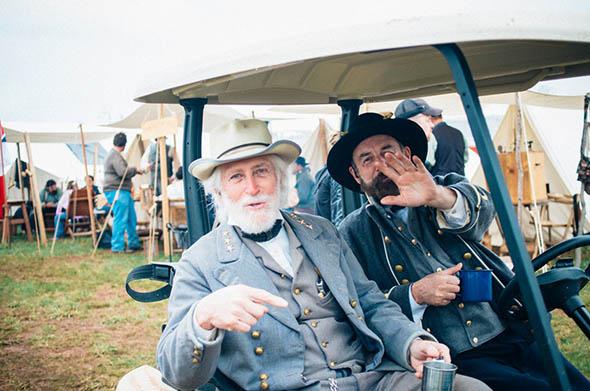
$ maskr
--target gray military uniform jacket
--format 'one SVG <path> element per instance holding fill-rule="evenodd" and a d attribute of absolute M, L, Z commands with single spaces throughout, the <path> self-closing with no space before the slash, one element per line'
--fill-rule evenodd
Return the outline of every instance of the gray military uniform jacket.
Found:
<path fill-rule="evenodd" d="M 200 299 L 212 292 L 232 284 L 241 284 L 265 290 L 279 296 L 279 291 L 268 274 L 268 269 L 243 241 L 234 227 L 221 225 L 198 241 L 185 252 L 176 268 L 176 274 L 169 304 L 168 324 L 158 344 L 157 362 L 165 381 L 179 389 L 190 390 L 208 382 L 214 375 L 228 378 L 245 390 L 260 389 L 262 379 L 273 389 L 283 390 L 309 387 L 305 377 L 306 341 L 296 314 L 288 308 L 269 307 L 269 312 L 257 322 L 254 328 L 257 333 L 219 332 L 215 341 L 205 341 L 201 339 L 195 319 L 195 308 Z M 313 216 L 291 214 L 283 217 L 301 244 L 306 256 L 318 269 L 345 318 L 367 354 L 363 363 L 365 371 L 377 370 L 390 371 L 411 369 L 408 359 L 408 349 L 411 342 L 418 337 L 433 339 L 431 335 L 423 331 L 403 315 L 398 305 L 386 299 L 374 282 L 368 280 L 348 247 L 331 224 L 325 219 Z"/>
<path fill-rule="evenodd" d="M 463 269 L 491 268 L 496 276 L 493 280 L 494 299 L 504 284 L 512 277 L 512 273 L 498 257 L 479 242 L 495 216 L 495 210 L 487 192 L 482 188 L 472 185 L 463 177 L 456 174 L 449 174 L 443 177 L 438 176 L 434 178 L 436 182 L 460 192 L 466 198 L 470 221 L 460 229 L 445 229 L 438 224 L 436 209 L 426 207 L 404 208 L 396 211 L 377 204 L 366 204 L 346 217 L 338 229 L 356 256 L 368 277 L 376 282 L 385 293 L 393 287 L 389 298 L 400 305 L 406 316 L 413 318 L 408 294 L 410 284 L 430 274 L 463 262 Z M 429 306 L 423 315 L 422 326 L 450 348 L 453 355 L 472 349 L 497 336 L 504 330 L 505 326 L 494 310 L 493 303 L 464 303 L 458 298 L 445 307 Z"/>

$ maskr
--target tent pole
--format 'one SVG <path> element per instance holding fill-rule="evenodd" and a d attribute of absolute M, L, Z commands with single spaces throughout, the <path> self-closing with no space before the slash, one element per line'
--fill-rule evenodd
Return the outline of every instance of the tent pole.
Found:
<path fill-rule="evenodd" d="M 38 188 L 36 172 L 35 166 L 33 162 L 32 155 L 32 151 L 30 143 L 30 138 L 27 132 L 24 134 L 25 142 L 29 163 L 29 169 L 32 177 L 31 184 L 33 196 L 33 202 L 36 213 L 37 227 L 37 231 L 40 235 L 41 241 L 46 248 L 47 244 L 47 240 L 43 215 Z"/>
<path fill-rule="evenodd" d="M 590 93 L 587 93 L 584 98 L 584 108 L 583 123 L 582 138 L 580 150 L 580 158 L 588 157 L 588 135 L 589 127 L 588 116 L 590 100 Z M 581 182 L 579 197 L 579 201 L 582 209 L 578 220 L 576 236 L 584 235 L 584 225 L 586 218 L 585 186 L 584 182 Z M 581 263 L 581 248 L 577 248 L 574 253 L 574 263 L 576 267 L 580 267 Z"/>
<path fill-rule="evenodd" d="M 91 224 L 91 232 L 93 241 L 93 245 L 96 244 L 96 238 L 95 221 L 93 200 L 92 187 L 90 177 L 89 177 L 85 143 L 83 127 L 82 124 L 79 124 L 80 134 L 82 146 L 82 151 L 84 164 L 85 174 L 86 192 Z M 96 166 L 96 160 L 95 163 Z M 76 194 L 76 192 L 73 193 Z"/>
<path fill-rule="evenodd" d="M 21 168 L 22 163 L 20 149 L 20 143 L 16 143 L 17 149 L 17 173 L 19 180 L 21 195 L 21 199 L 25 202 L 25 193 L 23 180 L 22 166 Z M 23 210 L 23 218 L 25 221 L 25 227 L 28 241 L 32 241 L 32 237 L 31 228 L 28 210 L 26 207 L 26 201 L 25 204 L 25 210 Z M 30 195 L 30 187 L 29 190 L 29 198 L 31 198 Z"/>
<path fill-rule="evenodd" d="M 515 135 L 515 145 L 514 156 L 517 169 L 517 220 L 520 227 L 522 227 L 523 209 L 523 173 L 524 169 L 522 163 L 521 155 L 522 139 L 522 133 L 523 127 L 521 123 L 522 116 L 520 112 L 521 108 L 518 104 L 518 97 L 516 97 L 517 105 L 516 103 L 517 114 L 516 118 Z"/>
<path fill-rule="evenodd" d="M 168 229 L 169 217 L 169 202 L 167 192 L 168 176 L 167 167 L 166 136 L 158 138 L 158 142 L 160 154 L 160 170 L 161 188 L 162 210 L 162 218 L 163 222 L 162 233 L 164 237 L 164 254 L 167 258 L 170 254 L 169 242 L 170 240 Z"/>
<path fill-rule="evenodd" d="M 533 221 L 537 239 L 537 246 L 539 253 L 545 252 L 545 247 L 541 222 L 541 218 L 537 202 L 536 190 L 534 184 L 533 169 L 528 146 L 528 139 L 526 131 L 525 118 L 520 93 L 516 91 L 517 104 L 519 111 L 520 123 L 524 148 L 525 146 L 525 153 L 527 160 L 528 172 L 528 176 L 533 208 L 534 221 Z M 547 268 L 545 265 L 542 269 L 543 273 L 547 271 Z"/>

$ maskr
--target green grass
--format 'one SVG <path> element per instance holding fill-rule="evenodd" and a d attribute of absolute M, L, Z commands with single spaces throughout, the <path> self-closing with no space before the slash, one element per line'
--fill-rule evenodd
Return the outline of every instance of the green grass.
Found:
<path fill-rule="evenodd" d="M 166 317 L 166 302 L 150 304 L 137 303 L 127 296 L 124 287 L 126 275 L 134 267 L 146 262 L 142 254 L 114 255 L 107 251 L 98 251 L 94 259 L 90 257 L 92 247 L 89 239 L 82 239 L 58 241 L 53 257 L 46 248 L 39 254 L 36 244 L 23 241 L 15 241 L 10 248 L 0 247 L 0 367 L 2 371 L 0 378 L 0 389 L 58 390 L 62 389 L 93 390 L 113 389 L 119 378 L 132 369 L 145 364 L 155 366 L 155 349 L 160 333 L 160 328 Z M 141 284 L 145 288 L 151 284 Z"/>
<path fill-rule="evenodd" d="M 155 349 L 160 333 L 160 328 L 166 317 L 166 302 L 147 304 L 137 303 L 127 296 L 124 287 L 126 275 L 133 267 L 145 263 L 144 255 L 113 255 L 109 252 L 99 251 L 94 259 L 90 257 L 91 245 L 88 239 L 66 240 L 58 241 L 53 257 L 44 249 L 40 255 L 35 244 L 17 240 L 10 248 L 0 247 L 0 370 L 0 389 L 53 390 L 69 389 L 84 390 L 114 389 L 119 378 L 129 371 L 144 364 L 155 366 Z M 561 350 L 586 376 L 590 376 L 590 343 L 571 320 L 559 311 L 554 311 L 552 322 Z M 156 283 L 136 284 L 135 289 L 155 288 Z M 590 304 L 590 287 L 582 291 L 585 302 Z"/>

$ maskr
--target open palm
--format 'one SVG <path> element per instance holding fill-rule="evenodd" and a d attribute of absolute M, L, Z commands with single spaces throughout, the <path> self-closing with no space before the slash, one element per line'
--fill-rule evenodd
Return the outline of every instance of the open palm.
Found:
<path fill-rule="evenodd" d="M 437 186 L 432 177 L 418 156 L 413 156 L 411 160 L 406 156 L 400 152 L 394 154 L 389 152 L 385 154 L 385 162 L 381 161 L 378 164 L 378 169 L 395 183 L 399 189 L 400 195 L 395 195 L 387 196 L 381 199 L 381 204 L 386 205 L 394 205 L 406 207 L 415 207 L 429 204 L 437 194 Z"/>

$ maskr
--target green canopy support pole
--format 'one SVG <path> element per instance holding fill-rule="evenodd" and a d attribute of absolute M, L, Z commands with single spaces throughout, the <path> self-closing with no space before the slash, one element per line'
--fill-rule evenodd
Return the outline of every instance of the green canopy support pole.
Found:
<path fill-rule="evenodd" d="M 360 105 L 364 102 L 359 99 L 352 99 L 348 100 L 340 100 L 336 103 L 341 107 L 342 112 L 341 125 L 341 132 L 347 131 L 350 125 L 355 118 L 358 117 Z M 361 207 L 362 203 L 361 195 L 343 187 L 342 190 L 342 199 L 344 216 Z"/>
<path fill-rule="evenodd" d="M 550 323 L 550 317 L 547 311 L 536 279 L 529 255 L 525 247 L 524 242 L 508 192 L 491 136 L 484 117 L 472 75 L 464 55 L 456 44 L 445 44 L 435 46 L 444 56 L 449 64 L 453 76 L 455 80 L 457 91 L 461 99 L 474 137 L 491 195 L 498 214 L 507 245 L 512 259 L 531 325 L 535 334 L 535 339 L 539 345 L 541 356 L 550 379 L 552 388 L 556 390 L 569 390 L 570 386 Z"/>
<path fill-rule="evenodd" d="M 183 178 L 185 194 L 185 202 L 187 217 L 187 224 L 189 232 L 189 239 L 191 244 L 197 241 L 200 237 L 209 232 L 212 226 L 207 209 L 207 201 L 202 184 L 193 176 L 190 173 L 188 169 L 191 162 L 202 156 L 202 142 L 203 120 L 204 108 L 208 99 L 196 98 L 179 101 L 185 110 L 184 133 L 183 158 Z"/>

